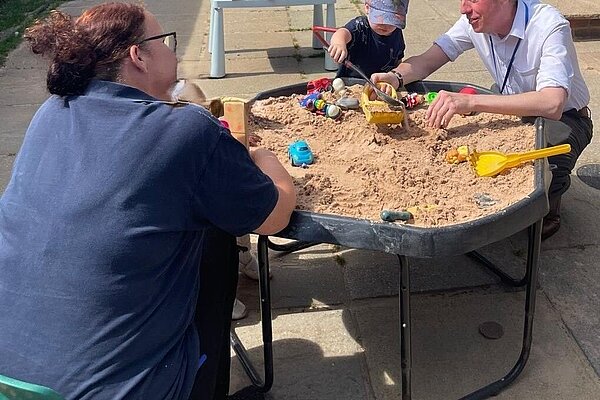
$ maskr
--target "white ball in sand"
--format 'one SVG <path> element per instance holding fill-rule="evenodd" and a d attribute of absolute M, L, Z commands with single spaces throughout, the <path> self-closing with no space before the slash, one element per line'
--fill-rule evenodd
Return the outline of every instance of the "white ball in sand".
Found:
<path fill-rule="evenodd" d="M 345 85 L 342 79 L 340 78 L 335 78 L 332 83 L 332 86 L 334 90 L 336 93 L 344 89 L 345 89 Z"/>
<path fill-rule="evenodd" d="M 341 112 L 341 109 L 337 105 L 331 104 L 327 106 L 326 113 L 327 117 L 334 119 L 336 119 L 340 116 Z"/>

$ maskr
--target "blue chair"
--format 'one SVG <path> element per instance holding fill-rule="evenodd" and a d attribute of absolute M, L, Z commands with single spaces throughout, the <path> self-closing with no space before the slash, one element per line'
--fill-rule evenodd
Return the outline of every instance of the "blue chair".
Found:
<path fill-rule="evenodd" d="M 0 400 L 66 400 L 62 396 L 55 391 L 49 388 L 0 375 Z"/>

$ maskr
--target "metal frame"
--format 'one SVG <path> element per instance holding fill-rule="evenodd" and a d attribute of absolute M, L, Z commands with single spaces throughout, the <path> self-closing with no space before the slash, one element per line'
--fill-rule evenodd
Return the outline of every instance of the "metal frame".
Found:
<path fill-rule="evenodd" d="M 263 392 L 267 392 L 271 389 L 273 382 L 273 367 L 272 334 L 271 303 L 268 252 L 268 236 L 259 236 L 257 250 L 258 254 L 259 276 L 260 307 L 263 343 L 264 378 L 261 378 L 251 361 L 244 346 L 237 335 L 233 326 L 230 332 L 230 341 L 233 349 L 238 357 L 243 368 L 250 379 L 253 385 Z"/>
<path fill-rule="evenodd" d="M 223 9 L 228 8 L 250 8 L 273 7 L 285 7 L 294 6 L 313 5 L 313 25 L 323 25 L 323 12 L 322 5 L 326 5 L 326 23 L 327 27 L 335 28 L 335 4 L 336 0 L 212 0 L 211 5 L 208 50 L 211 55 L 210 78 L 221 78 L 226 75 L 225 66 L 224 27 Z M 325 70 L 337 70 L 337 65 L 331 58 L 327 52 L 325 52 Z M 320 49 L 323 48 L 316 38 L 313 38 L 313 49 Z"/>
<path fill-rule="evenodd" d="M 520 355 L 514 366 L 504 377 L 460 398 L 471 400 L 488 398 L 497 395 L 515 380 L 523 370 L 528 360 L 532 342 L 536 297 L 538 269 L 541 241 L 541 232 L 542 220 L 538 220 L 528 228 L 528 249 L 525 275 L 520 281 L 512 278 L 479 253 L 473 251 L 466 254 L 499 276 L 502 282 L 511 286 L 521 286 L 526 284 L 526 292 L 522 347 Z M 259 236 L 258 245 L 258 254 L 261 318 L 263 337 L 263 350 L 264 379 L 261 380 L 245 349 L 232 327 L 231 336 L 232 346 L 246 372 L 254 385 L 262 392 L 269 391 L 273 383 L 272 331 L 268 252 L 269 247 L 277 251 L 292 252 L 318 244 L 313 242 L 296 241 L 282 245 L 278 245 L 272 242 L 265 236 Z M 400 267 L 399 292 L 399 316 L 402 386 L 402 400 L 410 400 L 412 396 L 411 383 L 412 365 L 411 342 L 410 274 L 410 267 L 407 256 L 397 255 Z"/>

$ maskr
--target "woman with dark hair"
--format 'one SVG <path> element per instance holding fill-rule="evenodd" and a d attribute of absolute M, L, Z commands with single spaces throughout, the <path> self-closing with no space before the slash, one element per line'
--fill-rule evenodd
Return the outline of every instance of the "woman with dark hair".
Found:
<path fill-rule="evenodd" d="M 228 333 L 237 277 L 237 250 L 234 238 L 251 232 L 271 235 L 286 226 L 296 201 L 291 178 L 271 152 L 259 148 L 250 153 L 204 108 L 171 102 L 170 89 L 176 81 L 176 33 L 165 33 L 154 16 L 138 4 L 109 3 L 96 6 L 75 19 L 58 11 L 28 29 L 25 36 L 34 52 L 50 59 L 46 85 L 52 95 L 34 115 L 14 165 L 10 182 L 0 200 L 0 306 L 3 322 L 0 326 L 0 372 L 14 378 L 50 387 L 70 399 L 222 399 L 227 395 L 229 370 Z"/>

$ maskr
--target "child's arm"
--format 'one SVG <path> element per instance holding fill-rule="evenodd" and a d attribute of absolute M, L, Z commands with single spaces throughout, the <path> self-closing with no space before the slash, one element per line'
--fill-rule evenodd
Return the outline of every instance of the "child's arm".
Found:
<path fill-rule="evenodd" d="M 346 58 L 348 54 L 347 45 L 351 40 L 352 36 L 350 32 L 347 28 L 342 27 L 336 30 L 336 31 L 332 36 L 328 50 L 328 52 L 331 57 L 335 62 L 339 63 L 343 62 Z"/>

